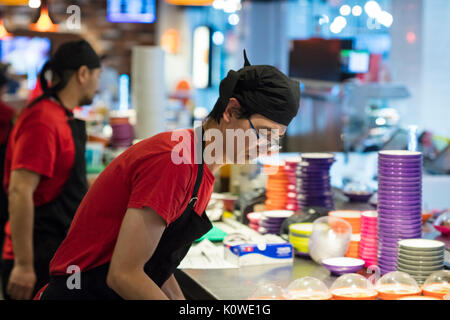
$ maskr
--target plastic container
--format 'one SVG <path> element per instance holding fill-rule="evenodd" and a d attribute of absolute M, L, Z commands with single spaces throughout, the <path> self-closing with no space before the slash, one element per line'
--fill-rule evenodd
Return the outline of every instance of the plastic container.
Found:
<path fill-rule="evenodd" d="M 321 280 L 311 277 L 305 277 L 294 280 L 286 289 L 286 294 L 285 298 L 289 300 L 331 300 L 332 296 L 327 287 Z"/>
<path fill-rule="evenodd" d="M 248 299 L 249 300 L 285 300 L 286 293 L 285 292 L 283 288 L 275 284 L 271 283 L 266 283 L 259 286 L 258 287 Z"/>
<path fill-rule="evenodd" d="M 375 287 L 378 292 L 378 297 L 383 300 L 396 300 L 403 297 L 410 296 L 415 296 L 420 295 L 422 291 L 417 283 L 411 276 L 406 273 L 398 271 L 394 271 L 386 274 L 378 280 Z"/>
<path fill-rule="evenodd" d="M 350 243 L 352 230 L 350 224 L 343 219 L 332 217 L 322 217 L 315 220 L 312 227 L 312 231 L 309 239 L 308 250 L 311 257 L 315 262 L 321 264 L 323 259 L 345 256 Z"/>
<path fill-rule="evenodd" d="M 429 296 L 444 299 L 445 295 L 450 294 L 450 271 L 446 270 L 443 270 L 432 273 L 425 282 L 422 287 L 423 293 L 425 296 Z"/>
<path fill-rule="evenodd" d="M 369 280 L 358 274 L 355 273 L 343 275 L 335 280 L 330 290 L 332 295 L 335 300 L 375 300 L 378 294 L 377 292 Z"/>

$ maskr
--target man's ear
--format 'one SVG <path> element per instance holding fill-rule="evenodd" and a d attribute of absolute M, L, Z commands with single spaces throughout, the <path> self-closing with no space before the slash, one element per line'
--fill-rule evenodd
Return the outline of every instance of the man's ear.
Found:
<path fill-rule="evenodd" d="M 79 83 L 83 84 L 89 79 L 89 75 L 90 71 L 88 67 L 83 65 L 83 66 L 80 67 L 77 72 L 77 79 Z"/>
<path fill-rule="evenodd" d="M 241 112 L 241 106 L 239 102 L 236 98 L 230 98 L 226 108 L 223 114 L 223 120 L 228 123 L 230 122 L 232 118 L 238 118 Z"/>

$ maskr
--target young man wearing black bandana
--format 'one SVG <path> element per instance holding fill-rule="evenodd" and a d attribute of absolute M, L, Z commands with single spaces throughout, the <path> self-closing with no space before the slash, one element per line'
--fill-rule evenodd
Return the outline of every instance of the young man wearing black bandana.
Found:
<path fill-rule="evenodd" d="M 214 174 L 224 162 L 235 159 L 238 152 L 248 154 L 250 149 L 260 142 L 263 130 L 278 130 L 279 135 L 284 135 L 287 126 L 297 113 L 299 106 L 300 92 L 299 83 L 290 79 L 272 66 L 252 66 L 246 58 L 245 67 L 237 71 L 230 71 L 220 85 L 220 96 L 207 120 L 198 128 L 161 133 L 135 144 L 114 160 L 100 175 L 90 189 L 80 205 L 67 236 L 57 251 L 50 265 L 50 283 L 38 293 L 37 297 L 43 300 L 148 299 L 185 299 L 175 279 L 173 273 L 193 242 L 211 229 L 212 225 L 204 212 L 212 194 L 214 182 Z M 227 131 L 248 130 L 256 137 L 253 144 L 246 144 L 243 151 L 231 148 L 229 153 L 224 139 L 222 156 L 211 160 L 202 156 L 212 142 L 203 140 L 211 129 L 226 136 Z M 186 161 L 178 164 L 173 161 L 173 153 L 181 144 L 184 150 L 196 150 L 182 155 Z M 174 135 L 188 137 L 180 142 Z M 73 270 L 79 270 L 80 274 L 72 274 Z"/>
<path fill-rule="evenodd" d="M 101 71 L 99 57 L 85 40 L 63 43 L 41 70 L 40 78 L 43 94 L 30 103 L 21 113 L 11 133 L 6 152 L 4 186 L 8 193 L 9 211 L 9 221 L 6 226 L 6 236 L 3 252 L 2 288 L 5 299 L 30 299 L 49 279 L 49 263 L 56 250 L 65 237 L 78 207 L 87 190 L 85 155 L 86 131 L 84 122 L 73 118 L 72 110 L 78 106 L 90 104 L 97 90 L 99 76 Z M 46 76 L 47 72 L 51 72 L 51 85 L 49 86 Z"/>

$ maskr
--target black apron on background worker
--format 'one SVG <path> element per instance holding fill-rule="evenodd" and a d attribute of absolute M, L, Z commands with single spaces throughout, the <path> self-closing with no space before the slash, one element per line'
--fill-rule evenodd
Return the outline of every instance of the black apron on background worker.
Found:
<path fill-rule="evenodd" d="M 198 166 L 198 170 L 192 195 L 188 204 L 184 211 L 179 218 L 170 224 L 164 231 L 153 255 L 145 265 L 144 270 L 147 275 L 160 287 L 164 284 L 167 279 L 173 274 L 183 258 L 185 257 L 192 243 L 210 230 L 212 225 L 205 212 L 200 215 L 195 211 L 194 207 L 198 199 L 198 193 L 203 177 L 203 161 Z M 106 280 L 109 266 L 108 263 L 85 272 L 82 272 L 80 276 L 81 284 L 80 289 L 69 289 L 67 285 L 68 279 L 71 275 L 65 276 L 52 276 L 49 285 L 44 289 L 41 297 L 37 297 L 43 300 L 86 300 L 121 299 L 120 296 L 107 286 Z M 202 150 L 204 147 L 204 141 L 202 141 Z"/>
<path fill-rule="evenodd" d="M 85 148 L 87 138 L 85 126 L 85 122 L 78 119 L 74 119 L 72 113 L 64 107 L 59 100 L 59 103 L 66 113 L 67 117 L 67 121 L 72 133 L 75 147 L 75 154 L 74 163 L 68 179 L 64 186 L 60 195 L 52 201 L 41 206 L 35 207 L 35 212 L 33 236 L 33 246 L 35 258 L 34 266 L 38 281 L 36 283 L 34 295 L 39 289 L 49 281 L 49 271 L 48 266 L 54 254 L 66 235 L 74 215 L 88 188 L 86 173 Z M 3 273 L 2 285 L 4 286 L 3 292 L 6 293 L 6 287 L 13 264 L 13 260 L 6 260 Z"/>

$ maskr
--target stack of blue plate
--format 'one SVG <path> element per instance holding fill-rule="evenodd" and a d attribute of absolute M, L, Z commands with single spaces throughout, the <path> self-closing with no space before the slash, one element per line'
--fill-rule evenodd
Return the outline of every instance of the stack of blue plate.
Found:
<path fill-rule="evenodd" d="M 332 210 L 334 207 L 333 197 L 329 171 L 334 161 L 334 155 L 329 153 L 303 153 L 301 156 L 301 162 L 298 163 L 296 170 L 296 174 L 297 180 L 296 187 L 298 204 L 300 208 L 311 207 L 323 207 Z"/>
<path fill-rule="evenodd" d="M 397 270 L 398 241 L 404 239 L 420 238 L 422 234 L 421 200 L 422 180 L 422 154 L 419 152 L 401 151 L 380 151 L 378 161 L 378 262 L 382 274 Z"/>

